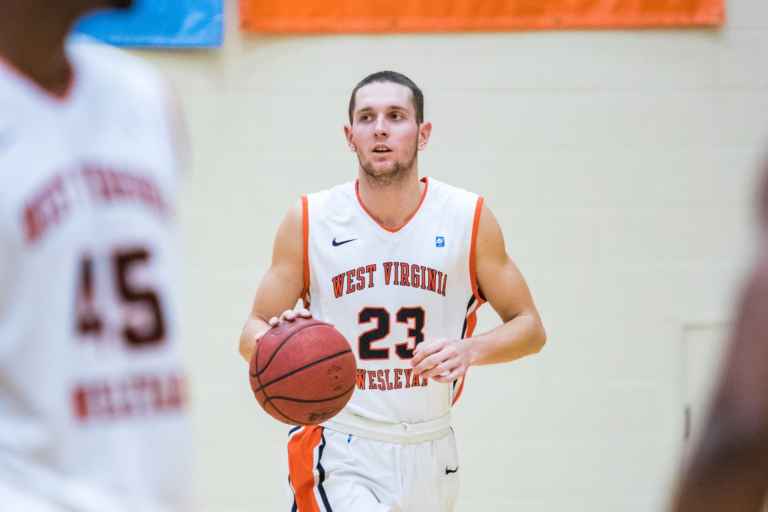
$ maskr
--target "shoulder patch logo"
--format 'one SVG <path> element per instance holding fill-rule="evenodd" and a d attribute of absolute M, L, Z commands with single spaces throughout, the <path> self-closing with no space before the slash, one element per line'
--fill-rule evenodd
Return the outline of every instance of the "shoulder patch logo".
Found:
<path fill-rule="evenodd" d="M 445 237 L 443 236 L 436 236 L 435 242 L 435 246 L 439 248 L 444 247 L 445 245 Z"/>

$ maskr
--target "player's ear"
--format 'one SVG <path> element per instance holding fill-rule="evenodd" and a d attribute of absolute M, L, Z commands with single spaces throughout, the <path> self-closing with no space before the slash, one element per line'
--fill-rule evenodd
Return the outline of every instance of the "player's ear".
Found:
<path fill-rule="evenodd" d="M 418 150 L 424 150 L 430 138 L 432 130 L 432 124 L 429 122 L 424 122 L 419 126 L 418 145 Z"/>
<path fill-rule="evenodd" d="M 347 143 L 351 151 L 356 152 L 356 146 L 353 140 L 353 134 L 351 126 L 345 125 L 344 128 L 344 132 Z"/>

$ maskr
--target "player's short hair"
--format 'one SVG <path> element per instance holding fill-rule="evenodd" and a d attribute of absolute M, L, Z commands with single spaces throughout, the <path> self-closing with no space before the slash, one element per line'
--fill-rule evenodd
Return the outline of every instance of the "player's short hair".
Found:
<path fill-rule="evenodd" d="M 353 122 L 353 116 L 356 100 L 356 94 L 360 88 L 372 83 L 381 82 L 389 82 L 403 85 L 411 90 L 414 105 L 416 112 L 416 119 L 418 124 L 422 123 L 424 119 L 424 98 L 421 89 L 409 78 L 401 73 L 393 71 L 380 71 L 369 75 L 357 84 L 352 92 L 349 103 L 349 120 L 351 125 Z"/>

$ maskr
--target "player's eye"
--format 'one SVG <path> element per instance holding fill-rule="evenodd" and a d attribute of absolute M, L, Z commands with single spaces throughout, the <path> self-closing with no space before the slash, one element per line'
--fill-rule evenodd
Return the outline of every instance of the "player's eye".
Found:
<path fill-rule="evenodd" d="M 363 114 L 358 117 L 358 119 L 359 121 L 364 122 L 369 122 L 372 118 L 373 117 L 369 114 Z"/>
<path fill-rule="evenodd" d="M 390 114 L 390 118 L 394 120 L 401 120 L 405 117 L 399 112 L 393 112 Z"/>

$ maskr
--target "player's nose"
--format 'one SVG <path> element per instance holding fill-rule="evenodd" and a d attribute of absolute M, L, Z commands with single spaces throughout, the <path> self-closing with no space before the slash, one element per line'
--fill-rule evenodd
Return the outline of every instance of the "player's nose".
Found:
<path fill-rule="evenodd" d="M 378 116 L 374 128 L 374 132 L 376 136 L 384 136 L 388 134 L 388 128 L 384 116 Z"/>

